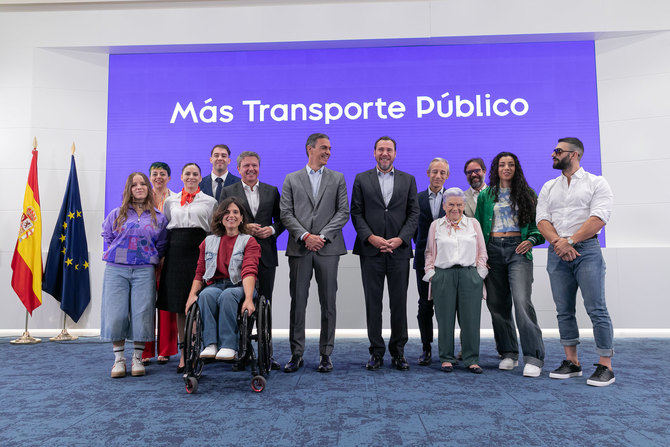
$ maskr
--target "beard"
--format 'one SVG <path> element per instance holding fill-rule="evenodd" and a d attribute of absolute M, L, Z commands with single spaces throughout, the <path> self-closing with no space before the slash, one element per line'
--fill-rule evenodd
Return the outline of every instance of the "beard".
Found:
<path fill-rule="evenodd" d="M 553 164 L 553 168 L 559 170 L 563 170 L 567 169 L 570 165 L 570 161 L 568 157 L 566 157 L 562 159 L 555 159 Z"/>
<path fill-rule="evenodd" d="M 478 189 L 482 186 L 483 180 L 482 182 L 482 178 L 476 178 L 472 177 L 474 178 L 470 178 L 469 182 L 470 186 L 474 189 Z"/>

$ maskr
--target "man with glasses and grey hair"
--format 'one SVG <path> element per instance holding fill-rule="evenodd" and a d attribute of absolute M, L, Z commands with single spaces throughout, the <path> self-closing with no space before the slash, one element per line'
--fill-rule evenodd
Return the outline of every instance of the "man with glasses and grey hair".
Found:
<path fill-rule="evenodd" d="M 465 209 L 464 214 L 468 217 L 474 217 L 479 193 L 487 186 L 485 182 L 486 168 L 485 164 L 482 158 L 477 157 L 467 160 L 464 166 L 464 171 L 467 180 L 471 187 L 464 192 L 465 198 Z"/>
<path fill-rule="evenodd" d="M 577 288 L 581 290 L 586 310 L 592 322 L 596 351 L 600 357 L 595 371 L 587 381 L 587 385 L 606 386 L 615 382 L 611 359 L 613 354 L 613 329 L 605 299 L 605 265 L 597 235 L 610 219 L 613 203 L 613 194 L 608 183 L 603 177 L 586 172 L 579 164 L 585 150 L 583 144 L 577 137 L 560 138 L 552 154 L 553 168 L 562 171 L 562 175 L 545 183 L 538 198 L 536 218 L 538 228 L 550 245 L 548 252 L 547 268 L 556 309 L 561 343 L 564 348 L 566 358 L 559 367 L 550 373 L 550 378 L 561 379 L 582 376 L 582 367 L 578 358 L 579 331 L 575 315 Z"/>

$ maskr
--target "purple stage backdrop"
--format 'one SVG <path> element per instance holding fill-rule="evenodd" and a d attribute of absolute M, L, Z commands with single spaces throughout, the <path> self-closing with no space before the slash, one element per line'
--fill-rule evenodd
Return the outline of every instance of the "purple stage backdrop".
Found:
<path fill-rule="evenodd" d="M 110 56 L 106 191 L 106 212 L 119 205 L 126 176 L 136 170 L 147 172 L 152 161 L 166 161 L 173 170 L 170 190 L 181 190 L 180 169 L 186 162 L 197 161 L 206 176 L 210 172 L 209 153 L 214 144 L 225 143 L 231 148 L 233 161 L 242 150 L 254 150 L 262 156 L 260 180 L 281 188 L 286 174 L 306 166 L 305 142 L 308 135 L 317 131 L 328 134 L 333 148 L 328 168 L 344 172 L 350 194 L 355 174 L 374 167 L 373 143 L 379 136 L 389 135 L 398 142 L 395 167 L 415 175 L 419 191 L 428 187 L 426 169 L 431 159 L 438 156 L 449 160 L 452 173 L 445 186 L 468 187 L 462 167 L 466 159 L 480 155 L 488 164 L 499 151 L 516 152 L 531 186 L 538 192 L 545 181 L 561 173 L 552 169 L 551 152 L 559 137 L 578 136 L 585 144 L 585 154 L 581 165 L 590 172 L 601 173 L 594 42 L 574 42 L 368 48 L 117 55 Z M 344 229 L 348 249 L 352 249 L 355 233 L 350 222 Z M 285 249 L 286 234 L 280 238 L 279 249 Z M 238 176 L 234 161 L 228 169 Z"/>

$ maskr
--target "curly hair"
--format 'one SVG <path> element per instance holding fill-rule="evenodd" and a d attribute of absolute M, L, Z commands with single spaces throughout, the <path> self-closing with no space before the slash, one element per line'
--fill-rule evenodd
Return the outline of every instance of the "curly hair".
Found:
<path fill-rule="evenodd" d="M 500 181 L 498 165 L 501 158 L 506 157 L 510 157 L 514 160 L 515 166 L 515 171 L 511 181 L 510 199 L 513 207 L 516 210 L 520 226 L 523 226 L 535 220 L 536 213 L 537 197 L 536 193 L 531 189 L 526 180 L 521 165 L 517 156 L 510 152 L 502 152 L 497 154 L 491 163 L 489 174 L 489 185 L 494 202 L 498 202 L 500 189 Z"/>
<path fill-rule="evenodd" d="M 239 209 L 242 220 L 238 228 L 238 232 L 247 234 L 247 224 L 250 222 L 244 205 L 241 199 L 235 196 L 231 196 L 223 200 L 218 206 L 212 217 L 211 228 L 212 233 L 218 236 L 222 236 L 226 235 L 226 229 L 222 222 L 222 220 L 230 204 L 235 204 Z"/>
<path fill-rule="evenodd" d="M 142 204 L 143 209 L 150 212 L 153 224 L 157 226 L 156 206 L 153 194 L 151 192 L 151 184 L 147 176 L 141 172 L 132 172 L 127 178 L 122 198 L 122 203 L 120 207 L 118 215 L 114 222 L 114 228 L 119 229 L 127 220 L 127 213 L 129 208 L 132 204 L 133 199 L 132 192 L 133 181 L 135 176 L 141 176 L 148 190 L 147 196 Z"/>

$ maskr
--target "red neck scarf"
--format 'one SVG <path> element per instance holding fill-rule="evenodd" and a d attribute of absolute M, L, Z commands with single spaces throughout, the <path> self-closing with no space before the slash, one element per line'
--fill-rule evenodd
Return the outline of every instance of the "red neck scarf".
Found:
<path fill-rule="evenodd" d="M 198 187 L 196 191 L 192 193 L 189 193 L 183 188 L 181 192 L 181 206 L 183 206 L 187 203 L 192 203 L 197 193 L 200 192 L 200 188 Z"/>
<path fill-rule="evenodd" d="M 459 218 L 459 221 L 455 222 L 452 221 L 447 219 L 450 224 L 451 224 L 452 228 L 456 229 L 460 229 L 460 227 L 459 225 L 462 220 L 462 216 L 460 220 Z"/>

